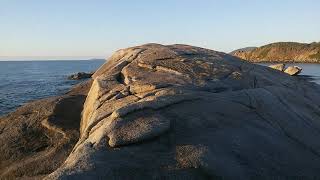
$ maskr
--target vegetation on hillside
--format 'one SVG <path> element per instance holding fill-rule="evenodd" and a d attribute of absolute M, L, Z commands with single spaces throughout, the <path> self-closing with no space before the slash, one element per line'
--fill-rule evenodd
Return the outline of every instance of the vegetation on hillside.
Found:
<path fill-rule="evenodd" d="M 279 43 L 274 43 L 266 45 L 247 51 L 237 50 L 239 51 L 233 51 L 233 55 L 249 61 L 256 62 L 305 62 L 316 63 L 320 62 L 320 42 L 309 43 L 311 44 L 292 42 L 277 42 Z"/>

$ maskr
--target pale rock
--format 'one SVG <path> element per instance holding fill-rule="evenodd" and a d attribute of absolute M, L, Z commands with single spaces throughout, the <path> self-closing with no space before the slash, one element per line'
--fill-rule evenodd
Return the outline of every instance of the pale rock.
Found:
<path fill-rule="evenodd" d="M 297 66 L 288 66 L 290 67 L 286 68 L 284 72 L 292 76 L 294 76 L 300 74 L 302 70 L 303 69 Z"/>

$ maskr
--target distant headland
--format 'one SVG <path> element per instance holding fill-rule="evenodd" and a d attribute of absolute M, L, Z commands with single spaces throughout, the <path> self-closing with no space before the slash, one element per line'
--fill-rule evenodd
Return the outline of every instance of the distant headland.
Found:
<path fill-rule="evenodd" d="M 252 62 L 274 62 L 309 63 L 320 63 L 320 42 L 316 42 L 308 44 L 309 43 L 287 42 L 276 42 L 278 43 L 273 43 L 259 47 L 251 47 L 239 49 L 231 52 L 230 54 L 249 61 Z"/>

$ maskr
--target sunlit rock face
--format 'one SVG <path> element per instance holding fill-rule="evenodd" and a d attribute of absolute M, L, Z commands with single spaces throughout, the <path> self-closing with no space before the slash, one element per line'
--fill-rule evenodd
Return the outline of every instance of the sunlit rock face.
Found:
<path fill-rule="evenodd" d="M 217 177 L 228 179 L 245 179 L 266 176 L 320 176 L 320 131 L 319 86 L 299 79 L 270 68 L 248 63 L 227 54 L 206 49 L 184 45 L 170 45 L 148 44 L 117 51 L 93 76 L 94 80 L 85 102 L 80 127 L 80 139 L 63 165 L 47 177 L 47 179 L 85 179 L 96 178 L 119 179 L 205 179 Z"/>

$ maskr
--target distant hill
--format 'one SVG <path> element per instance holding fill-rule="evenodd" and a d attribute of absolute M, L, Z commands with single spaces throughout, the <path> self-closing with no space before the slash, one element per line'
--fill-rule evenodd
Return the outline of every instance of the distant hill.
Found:
<path fill-rule="evenodd" d="M 320 42 L 316 42 L 309 44 L 305 43 L 289 42 L 278 42 L 255 48 L 247 48 L 236 50 L 230 53 L 230 54 L 252 62 L 294 62 L 315 63 L 320 63 Z"/>
<path fill-rule="evenodd" d="M 231 52 L 228 54 L 235 55 L 237 53 L 241 53 L 251 51 L 257 48 L 258 47 L 246 47 L 244 48 L 238 49 Z"/>

